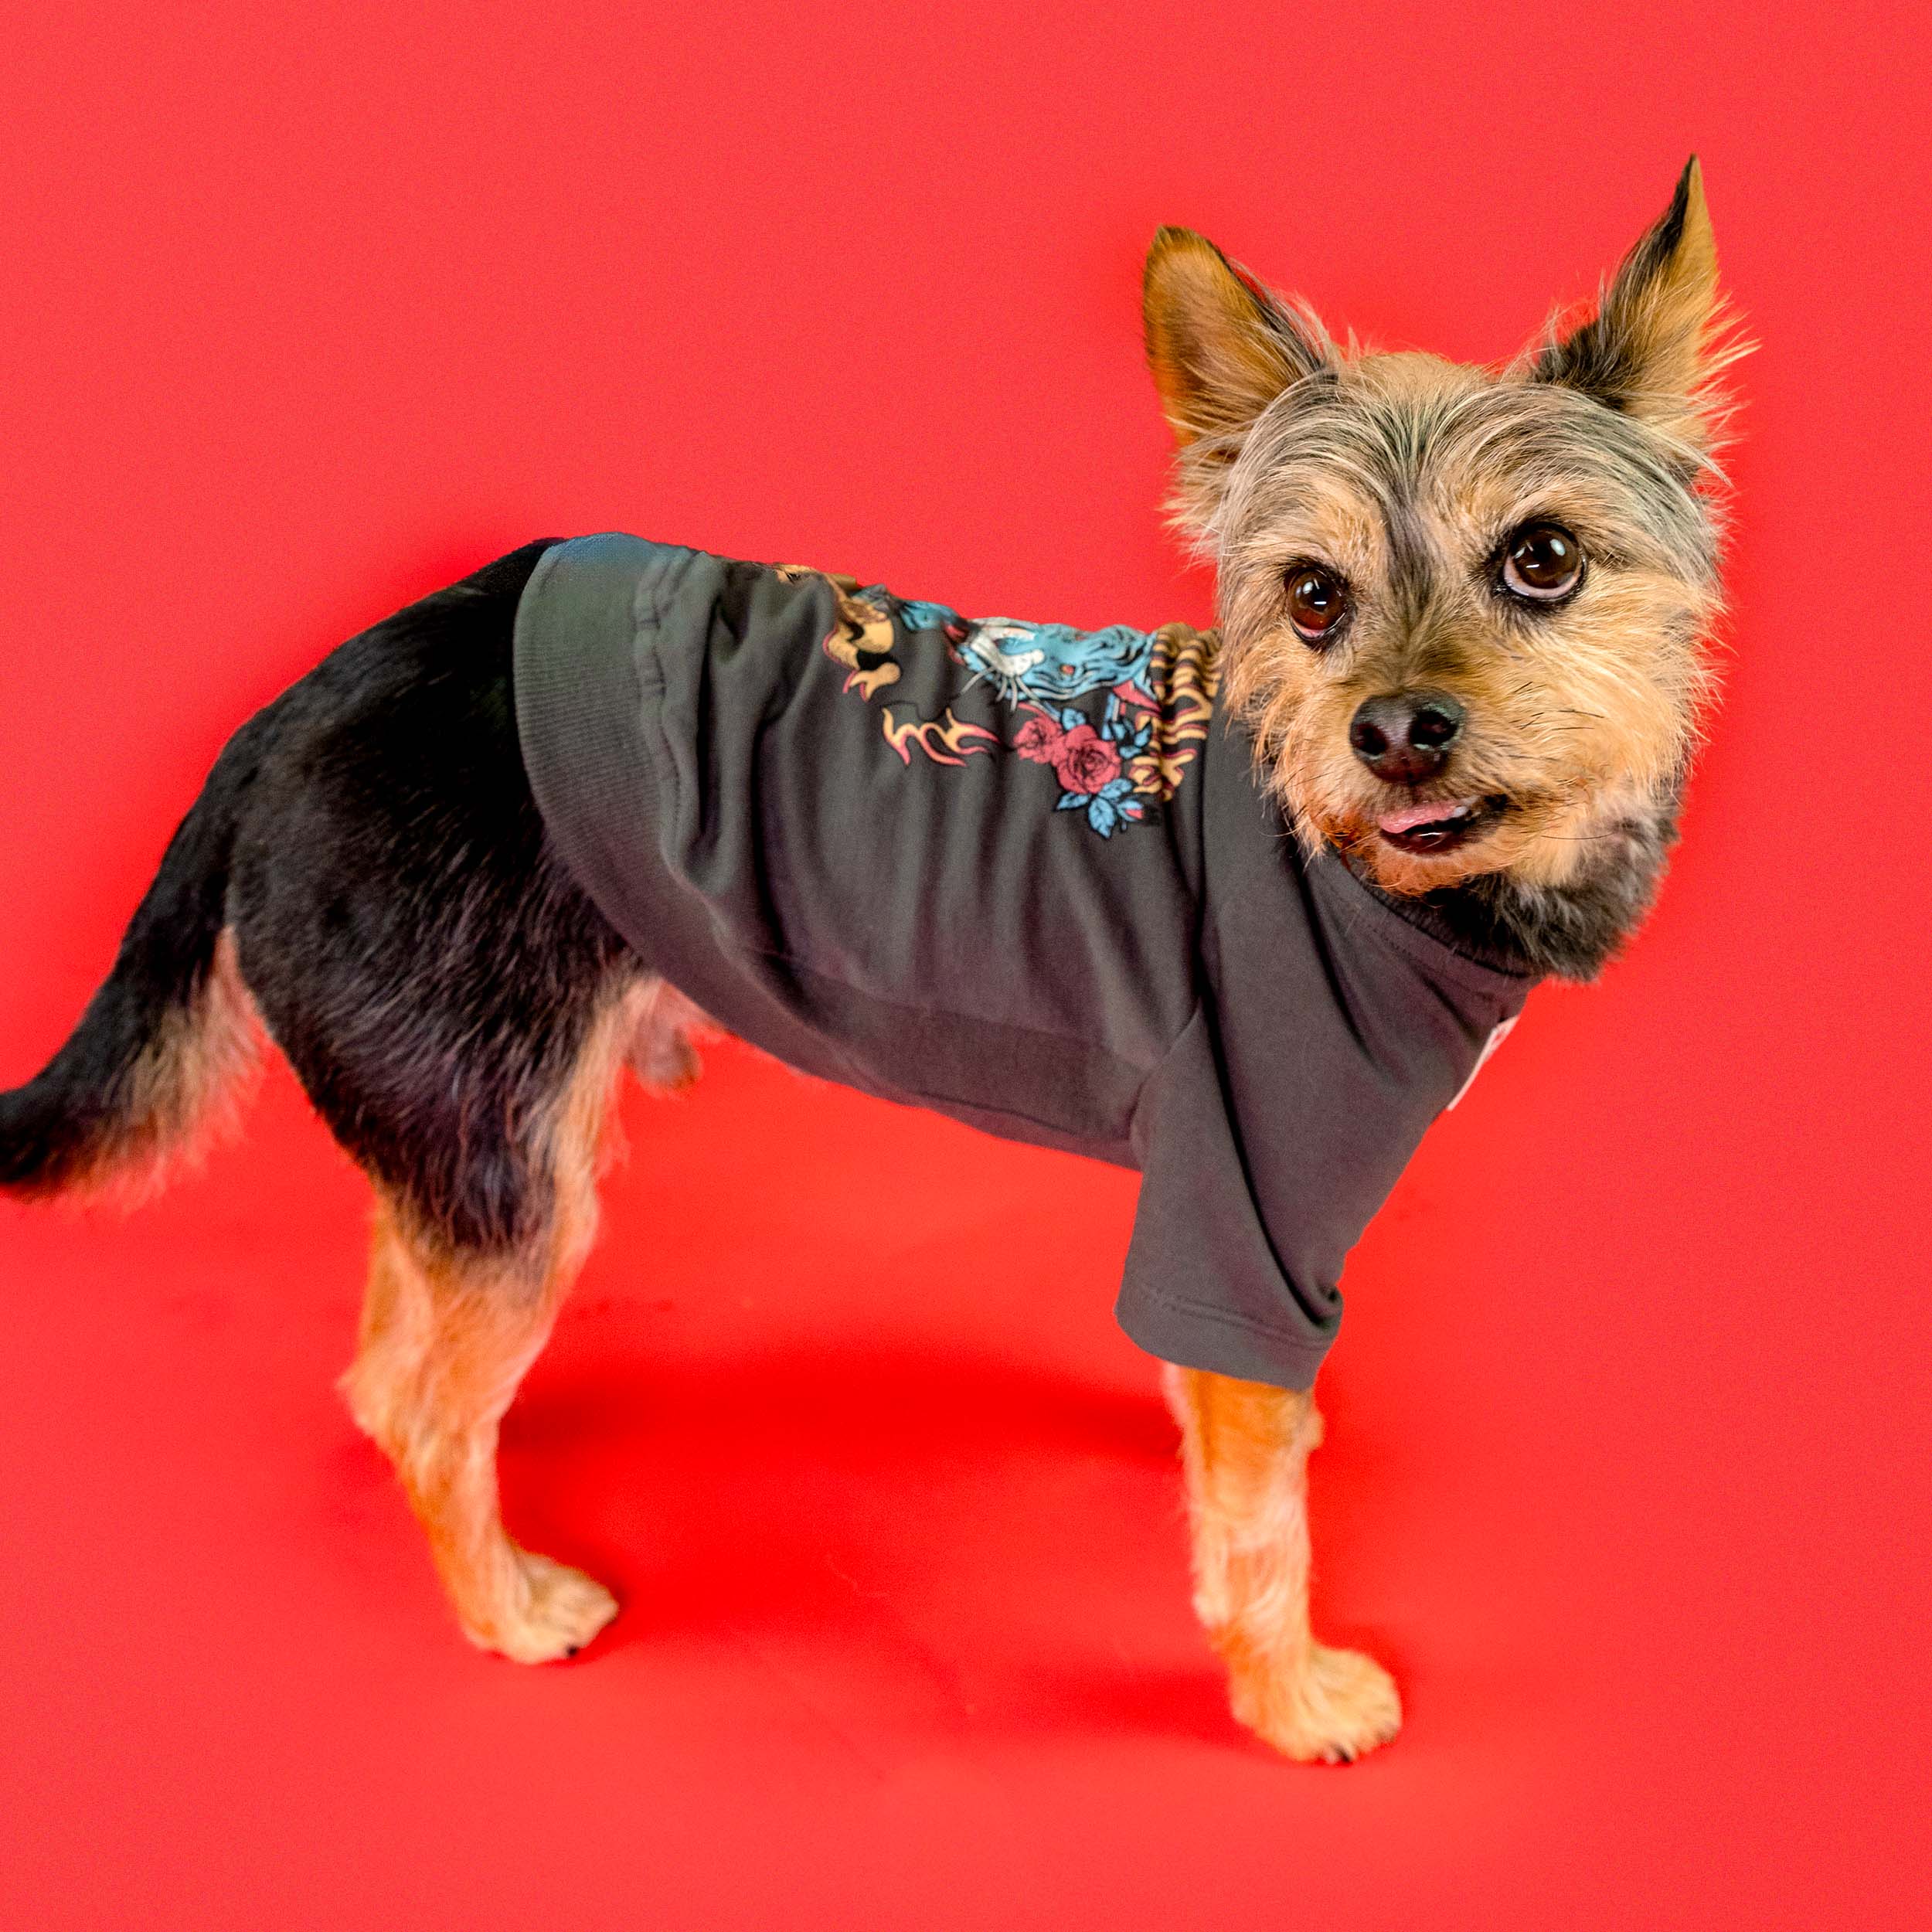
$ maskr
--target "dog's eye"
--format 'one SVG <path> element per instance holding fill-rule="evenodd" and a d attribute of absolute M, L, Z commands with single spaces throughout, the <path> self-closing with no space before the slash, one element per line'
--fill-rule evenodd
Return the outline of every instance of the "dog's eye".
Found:
<path fill-rule="evenodd" d="M 1287 573 L 1285 581 L 1290 619 L 1300 634 L 1310 642 L 1321 642 L 1332 633 L 1349 607 L 1345 587 L 1333 573 L 1321 567 L 1304 564 L 1294 566 Z"/>
<path fill-rule="evenodd" d="M 1505 554 L 1502 576 L 1504 585 L 1519 597 L 1536 601 L 1550 601 L 1564 596 L 1577 583 L 1583 566 L 1582 546 L 1569 531 L 1554 523 L 1542 522 L 1526 526 L 1510 539 Z"/>

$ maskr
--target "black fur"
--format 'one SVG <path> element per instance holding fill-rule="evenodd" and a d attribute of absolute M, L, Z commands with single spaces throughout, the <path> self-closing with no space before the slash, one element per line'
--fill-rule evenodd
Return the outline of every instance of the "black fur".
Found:
<path fill-rule="evenodd" d="M 1624 321 L 1628 306 L 1643 288 L 1668 269 L 1682 239 L 1696 161 L 1694 155 L 1682 171 L 1668 209 L 1627 256 L 1597 315 L 1563 341 L 1552 345 L 1540 354 L 1534 369 L 1538 379 L 1575 388 L 1614 410 L 1625 411 L 1645 386 L 1645 345 L 1634 337 Z"/>
<path fill-rule="evenodd" d="M 67 1046 L 36 1083 L 0 1100 L 0 1182 L 53 1185 L 66 1150 L 86 1145 L 115 1108 L 115 1077 L 167 1008 L 190 998 L 224 922 L 233 930 L 242 975 L 270 1031 L 331 1130 L 420 1231 L 452 1247 L 509 1256 L 541 1234 L 552 1202 L 543 1137 L 546 1120 L 614 975 L 638 966 L 551 851 L 522 770 L 512 692 L 512 626 L 519 597 L 546 543 L 509 555 L 346 643 L 237 733 L 178 837 L 108 981 Z"/>
<path fill-rule="evenodd" d="M 1601 849 L 1576 879 L 1559 888 L 1525 884 L 1505 872 L 1478 876 L 1458 886 L 1427 896 L 1421 900 L 1444 937 L 1468 949 L 1533 971 L 1582 982 L 1596 978 L 1641 923 L 1654 900 L 1678 832 L 1675 807 L 1649 821 L 1629 820 L 1601 838 Z"/>

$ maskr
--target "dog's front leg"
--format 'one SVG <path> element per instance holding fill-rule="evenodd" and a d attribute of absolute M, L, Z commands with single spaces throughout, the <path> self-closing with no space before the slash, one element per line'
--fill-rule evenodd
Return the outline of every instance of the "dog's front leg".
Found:
<path fill-rule="evenodd" d="M 1171 1365 L 1164 1370 L 1165 1391 L 1180 1427 L 1192 1530 L 1196 1610 L 1229 1670 L 1232 1708 L 1237 1719 L 1294 1759 L 1346 1762 L 1393 1738 L 1400 1724 L 1400 1702 L 1389 1675 L 1363 1653 L 1321 1646 L 1311 1636 L 1308 1611 L 1310 1550 L 1306 1506 L 1306 1462 L 1322 1427 L 1311 1396 Z"/>

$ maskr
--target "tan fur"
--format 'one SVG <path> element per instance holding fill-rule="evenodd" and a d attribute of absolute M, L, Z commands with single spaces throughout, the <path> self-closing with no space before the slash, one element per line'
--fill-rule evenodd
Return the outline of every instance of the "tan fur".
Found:
<path fill-rule="evenodd" d="M 1206 238 L 1185 229 L 1170 226 L 1159 230 L 1148 255 L 1144 283 L 1144 313 L 1150 365 L 1169 425 L 1183 446 L 1244 430 L 1279 393 L 1308 371 L 1328 347 L 1318 323 L 1284 298 L 1261 287 L 1233 264 Z"/>
<path fill-rule="evenodd" d="M 1753 345 L 1736 332 L 1734 315 L 1719 292 L 1717 253 L 1699 162 L 1693 157 L 1685 170 L 1684 217 L 1679 242 L 1662 274 L 1646 276 L 1642 243 L 1621 266 L 1617 274 L 1600 292 L 1594 314 L 1577 326 L 1609 331 L 1629 345 L 1645 379 L 1624 396 L 1624 406 L 1659 434 L 1688 449 L 1708 453 L 1719 440 L 1730 413 L 1730 400 L 1719 386 L 1723 371 L 1750 351 Z M 1547 354 L 1567 332 L 1561 315 L 1553 319 L 1542 348 Z"/>
<path fill-rule="evenodd" d="M 379 1196 L 357 1359 L 341 1384 L 353 1417 L 389 1457 L 429 1541 L 433 1559 L 464 1632 L 475 1644 L 526 1663 L 571 1655 L 616 1614 L 616 1599 L 588 1577 L 514 1544 L 501 1523 L 495 1462 L 498 1426 L 523 1376 L 546 1342 L 559 1308 L 595 1236 L 596 1183 L 612 1085 L 628 1053 L 668 1008 L 659 982 L 645 982 L 611 1000 L 593 1029 L 546 1135 L 556 1205 L 549 1229 L 530 1251 L 487 1266 L 449 1256 Z"/>
<path fill-rule="evenodd" d="M 718 1036 L 719 1030 L 701 1009 L 665 981 L 651 980 L 633 995 L 631 1034 L 624 1055 L 633 1072 L 646 1089 L 661 1094 L 682 1091 L 694 1085 L 703 1070 L 696 1041 Z"/>
<path fill-rule="evenodd" d="M 1288 1756 L 1301 1760 L 1347 1761 L 1394 1737 L 1402 1721 L 1400 1699 L 1389 1674 L 1364 1654 L 1319 1645 L 1311 1633 L 1308 1606 L 1310 1551 L 1306 1505 L 1306 1458 L 1321 1439 L 1321 1423 L 1311 1396 L 1170 1365 L 1163 1370 L 1164 1388 L 1182 1435 L 1182 1456 L 1192 1531 L 1196 1610 L 1228 1670 L 1231 1706 L 1236 1719 Z"/>
<path fill-rule="evenodd" d="M 1725 342 L 1709 219 L 1694 163 L 1674 253 L 1653 233 L 1634 251 L 1589 323 L 1641 384 L 1617 400 L 1624 422 L 1528 357 L 1498 369 L 1462 366 L 1423 354 L 1339 352 L 1317 321 L 1255 284 L 1200 237 L 1163 230 L 1150 253 L 1146 290 L 1148 354 L 1176 440 L 1179 517 L 1218 565 L 1228 696 L 1254 729 L 1272 786 L 1306 845 L 1338 844 L 1389 890 L 1421 893 L 1484 872 L 1506 872 L 1538 886 L 1566 885 L 1618 821 L 1660 804 L 1679 781 L 1713 675 L 1704 645 L 1720 608 L 1715 572 L 1641 481 L 1676 460 L 1705 468 L 1723 407 L 1713 377 L 1741 349 Z M 1401 852 L 1376 837 L 1376 818 L 1391 800 L 1349 747 L 1348 723 L 1365 698 L 1426 685 L 1448 691 L 1471 720 L 1457 757 L 1458 794 L 1509 797 L 1512 810 L 1478 841 L 1434 856 Z M 1558 514 L 1594 552 L 1619 563 L 1566 608 L 1513 622 L 1479 580 L 1483 560 L 1505 533 L 1543 514 Z M 1288 622 L 1284 573 L 1311 560 L 1339 573 L 1351 589 L 1351 620 L 1332 649 L 1312 650 Z M 1406 539 L 1427 558 L 1432 595 L 1419 622 L 1389 549 L 1389 476 L 1400 478 Z"/>
<path fill-rule="evenodd" d="M 61 1179 L 62 1194 L 77 1201 L 104 1196 L 130 1208 L 158 1193 L 170 1175 L 192 1165 L 233 1129 L 260 1059 L 263 1032 L 258 1014 L 240 974 L 232 934 L 221 934 L 207 977 L 191 1007 L 166 1014 L 157 1037 L 134 1066 L 116 1129 L 102 1139 L 84 1166 Z"/>
<path fill-rule="evenodd" d="M 1429 355 L 1339 349 L 1312 315 L 1260 286 L 1199 236 L 1164 229 L 1149 251 L 1145 287 L 1147 353 L 1176 446 L 1173 509 L 1182 529 L 1217 567 L 1226 696 L 1253 731 L 1264 776 L 1310 849 L 1332 842 L 1387 890 L 1413 895 L 1495 873 L 1525 889 L 1565 889 L 1637 828 L 1668 822 L 1713 677 L 1705 643 L 1719 611 L 1713 457 L 1727 408 L 1715 379 L 1743 348 L 1729 339 L 1701 175 L 1693 160 L 1668 210 L 1632 250 L 1591 313 L 1502 367 L 1462 367 Z M 1389 1675 L 1366 1656 L 1318 1645 L 1309 1629 L 1306 1460 L 1320 1433 L 1311 1398 L 1192 1369 L 1168 1369 L 1165 1386 L 1182 1433 L 1198 1611 L 1227 1666 L 1236 1717 L 1294 1757 L 1348 1759 L 1395 1735 L 1401 1709 Z M 1350 724 L 1366 699 L 1428 691 L 1453 697 L 1465 716 L 1438 787 L 1409 787 L 1377 777 L 1349 745 Z M 1546 519 L 1563 526 L 1591 561 L 1576 596 L 1539 608 L 1509 597 L 1498 581 L 1511 536 Z M 1379 818 L 1414 801 L 1493 804 L 1475 837 L 1436 853 L 1405 852 L 1379 835 Z M 1312 645 L 1290 621 L 1287 584 L 1311 566 L 1342 582 L 1346 621 Z"/>
<path fill-rule="evenodd" d="M 1590 599 L 1505 631 L 1488 592 L 1471 583 L 1457 596 L 1439 596 L 1427 623 L 1413 624 L 1386 591 L 1392 566 L 1381 519 L 1343 471 L 1314 464 L 1269 479 L 1273 512 L 1223 560 L 1230 702 L 1252 721 L 1274 787 L 1306 843 L 1348 847 L 1389 889 L 1416 893 L 1454 882 L 1472 869 L 1513 870 L 1540 883 L 1562 884 L 1583 861 L 1596 828 L 1671 784 L 1686 756 L 1713 675 L 1702 642 L 1719 608 L 1715 584 L 1689 580 L 1659 556 L 1604 573 Z M 1371 358 L 1344 376 L 1343 385 L 1435 411 L 1437 448 L 1417 512 L 1416 535 L 1444 559 L 1482 555 L 1498 534 L 1538 514 L 1549 495 L 1489 465 L 1514 398 L 1475 386 L 1468 372 L 1420 356 Z M 1373 835 L 1386 792 L 1349 749 L 1348 723 L 1365 698 L 1418 685 L 1446 689 L 1467 707 L 1472 728 L 1458 754 L 1460 789 L 1510 796 L 1512 813 L 1478 849 L 1440 859 L 1403 855 Z M 1308 554 L 1335 562 L 1362 600 L 1345 644 L 1330 652 L 1312 651 L 1288 622 L 1280 584 L 1287 563 Z M 1593 533 L 1613 526 L 1611 511 L 1592 502 L 1597 481 L 1582 469 L 1563 478 L 1563 514 Z"/>

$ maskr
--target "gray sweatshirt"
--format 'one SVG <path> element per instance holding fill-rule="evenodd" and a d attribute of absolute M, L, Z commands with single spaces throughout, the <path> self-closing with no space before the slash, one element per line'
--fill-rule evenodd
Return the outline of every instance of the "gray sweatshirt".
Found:
<path fill-rule="evenodd" d="M 1437 1114 L 1455 1100 L 1533 983 L 1501 963 L 1468 957 L 1326 852 L 1308 858 L 1258 786 L 1246 730 L 1216 703 L 1216 634 L 983 621 L 828 576 L 605 534 L 559 545 L 543 555 L 523 594 L 516 624 L 515 696 L 524 764 L 553 841 L 589 896 L 640 957 L 732 1032 L 808 1073 L 947 1114 L 992 1133 L 1138 1168 L 1142 1182 L 1116 1315 L 1131 1338 L 1164 1359 L 1287 1387 L 1307 1388 L 1338 1329 L 1342 1262 Z"/>

